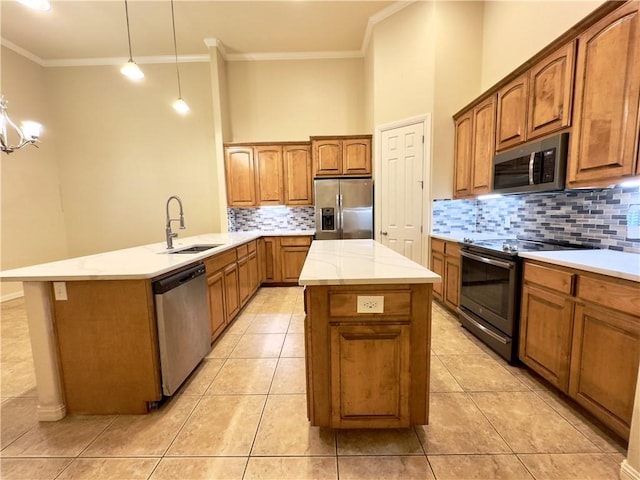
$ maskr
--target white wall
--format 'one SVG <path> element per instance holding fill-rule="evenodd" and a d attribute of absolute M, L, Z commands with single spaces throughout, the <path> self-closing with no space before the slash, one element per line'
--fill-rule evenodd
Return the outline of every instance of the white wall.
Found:
<path fill-rule="evenodd" d="M 35 120 L 45 125 L 38 148 L 28 146 L 9 154 L 0 153 L 1 202 L 0 207 L 0 268 L 3 270 L 62 259 L 67 256 L 67 242 L 60 196 L 60 183 L 56 158 L 56 129 L 47 108 L 47 92 L 44 68 L 3 47 L 1 55 L 2 74 L 1 78 L 2 92 L 8 102 L 8 112 L 12 120 L 19 125 L 22 120 Z M 0 293 L 3 299 L 19 294 L 22 290 L 22 283 L 0 283 Z M 13 137 L 11 144 L 18 140 Z"/>
<path fill-rule="evenodd" d="M 481 87 L 484 92 L 542 49 L 602 4 L 604 0 L 586 1 L 520 1 L 485 1 L 484 13 L 482 67 L 482 76 Z"/>

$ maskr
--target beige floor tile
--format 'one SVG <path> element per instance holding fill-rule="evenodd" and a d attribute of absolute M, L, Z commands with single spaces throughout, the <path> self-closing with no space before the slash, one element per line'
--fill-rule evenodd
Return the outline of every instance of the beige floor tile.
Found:
<path fill-rule="evenodd" d="M 335 439 L 333 431 L 329 429 L 323 429 L 311 426 L 307 418 L 306 395 L 270 395 L 263 414 L 252 451 L 252 456 L 303 455 L 335 455 Z"/>
<path fill-rule="evenodd" d="M 257 313 L 245 332 L 246 333 L 286 333 L 291 319 L 291 314 L 289 313 L 280 314 L 266 313 Z"/>
<path fill-rule="evenodd" d="M 175 480 L 179 479 L 200 480 L 208 480 L 212 479 L 221 480 L 242 480 L 247 461 L 246 457 L 231 458 L 227 457 L 188 458 L 169 458 L 165 457 L 160 462 L 150 478 L 150 480 Z"/>
<path fill-rule="evenodd" d="M 298 334 L 288 333 L 285 338 L 285 339 L 281 354 L 281 357 L 304 357 L 305 355 L 304 334 Z"/>
<path fill-rule="evenodd" d="M 32 360 L 14 363 L 4 363 L 0 364 L 0 384 L 2 397 L 10 397 L 32 395 L 36 385 L 35 375 Z"/>
<path fill-rule="evenodd" d="M 435 478 L 425 456 L 358 456 L 356 457 L 339 457 L 338 460 L 340 480 L 426 480 Z"/>
<path fill-rule="evenodd" d="M 446 368 L 437 356 L 433 355 L 431 357 L 430 382 L 430 392 L 462 392 L 463 390 L 461 386 Z"/>
<path fill-rule="evenodd" d="M 110 426 L 82 453 L 82 457 L 96 457 L 159 456 L 163 455 L 197 404 L 199 398 L 190 396 L 178 396 L 173 398 L 156 411 L 145 415 L 126 415 L 118 416 Z"/>
<path fill-rule="evenodd" d="M 137 479 L 146 480 L 150 475 L 160 459 L 158 458 L 78 458 L 73 461 L 62 473 L 56 480 L 89 480 L 93 479 L 108 480 L 123 480 L 121 479 L 133 480 Z"/>
<path fill-rule="evenodd" d="M 483 353 L 482 349 L 469 339 L 461 332 L 462 328 L 460 326 L 458 331 L 441 330 L 432 332 L 432 341 L 431 348 L 437 355 L 456 354 L 479 354 Z"/>
<path fill-rule="evenodd" d="M 228 332 L 230 331 L 225 331 L 216 341 L 213 346 L 210 352 L 207 354 L 206 358 L 227 358 L 231 353 L 235 347 L 242 336 L 242 334 L 233 334 Z"/>
<path fill-rule="evenodd" d="M 439 358 L 447 369 L 462 387 L 466 391 L 527 391 L 530 389 L 508 372 L 502 365 L 485 355 L 439 355 Z"/>
<path fill-rule="evenodd" d="M 304 394 L 306 390 L 305 358 L 280 358 L 278 363 L 269 393 L 272 394 Z"/>
<path fill-rule="evenodd" d="M 527 368 L 521 365 L 509 365 L 500 358 L 499 363 L 505 367 L 508 371 L 524 384 L 532 390 L 549 390 L 550 385 L 537 375 Z"/>
<path fill-rule="evenodd" d="M 449 455 L 435 456 L 429 455 L 428 460 L 438 480 L 485 480 L 489 479 L 502 480 L 520 480 L 533 479 L 515 455 Z"/>
<path fill-rule="evenodd" d="M 278 358 L 280 354 L 285 337 L 285 334 L 244 334 L 232 352 L 229 358 Z"/>
<path fill-rule="evenodd" d="M 511 453 L 510 449 L 497 432 L 466 393 L 437 393 L 431 395 L 430 400 L 429 425 L 416 427 L 416 431 L 426 454 L 463 454 L 494 453 Z"/>
<path fill-rule="evenodd" d="M 290 323 L 288 328 L 287 333 L 299 333 L 304 334 L 304 327 L 305 313 L 294 313 L 291 317 Z"/>
<path fill-rule="evenodd" d="M 2 451 L 1 456 L 6 457 L 74 457 L 78 455 L 114 420 L 114 416 L 74 416 L 70 415 L 59 421 L 55 422 L 40 422 Z"/>
<path fill-rule="evenodd" d="M 277 358 L 229 358 L 225 363 L 206 393 L 208 395 L 233 394 L 267 394 L 269 391 L 278 360 Z"/>
<path fill-rule="evenodd" d="M 37 417 L 37 411 L 38 399 L 35 397 L 15 397 L 5 400 L 0 407 L 0 422 L 1 432 L 0 449 L 5 447 L 15 440 L 24 433 L 38 424 Z"/>
<path fill-rule="evenodd" d="M 166 456 L 248 456 L 256 433 L 265 402 L 267 396 L 255 395 L 227 395 L 223 396 L 204 396 L 167 452 Z"/>
<path fill-rule="evenodd" d="M 5 337 L 0 337 L 0 362 L 7 364 L 26 362 L 32 362 L 33 355 L 28 337 L 28 332 L 26 332 L 21 334 L 21 338 L 14 339 Z M 1 332 L 0 335 L 4 335 Z"/>
<path fill-rule="evenodd" d="M 196 369 L 190 375 L 180 388 L 177 394 L 184 395 L 203 395 L 207 390 L 220 371 L 225 361 L 221 359 L 210 358 L 212 359 L 204 359 Z"/>
<path fill-rule="evenodd" d="M 520 459 L 537 480 L 615 480 L 619 478 L 619 464 L 614 461 L 606 454 L 519 454 Z"/>
<path fill-rule="evenodd" d="M 60 473 L 72 460 L 72 458 L 2 458 L 0 461 L 0 472 L 2 480 L 54 480 Z"/>
<path fill-rule="evenodd" d="M 251 457 L 248 463 L 246 472 L 244 476 L 244 480 L 338 480 L 336 457 Z"/>
<path fill-rule="evenodd" d="M 409 429 L 370 429 L 338 430 L 336 433 L 337 441 L 338 455 L 425 455 L 414 429 Z"/>
<path fill-rule="evenodd" d="M 469 394 L 515 453 L 578 453 L 599 452 L 598 448 L 561 416 L 543 401 L 533 392 L 485 392 Z"/>
<path fill-rule="evenodd" d="M 252 322 L 255 316 L 255 312 L 250 312 L 245 309 L 234 319 L 230 325 L 226 328 L 225 333 L 235 335 L 240 334 L 244 334 L 249 326 Z"/>

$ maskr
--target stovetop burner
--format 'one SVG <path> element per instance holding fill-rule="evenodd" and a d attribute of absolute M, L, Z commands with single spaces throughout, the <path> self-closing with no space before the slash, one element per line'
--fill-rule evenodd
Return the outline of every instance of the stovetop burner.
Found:
<path fill-rule="evenodd" d="M 519 239 L 520 238 L 496 239 L 490 239 L 474 241 L 465 237 L 464 241 L 465 245 L 474 250 L 488 250 L 512 256 L 517 256 L 518 252 L 547 251 L 563 250 L 582 249 L 591 249 L 594 247 L 559 241 L 549 240 Z"/>

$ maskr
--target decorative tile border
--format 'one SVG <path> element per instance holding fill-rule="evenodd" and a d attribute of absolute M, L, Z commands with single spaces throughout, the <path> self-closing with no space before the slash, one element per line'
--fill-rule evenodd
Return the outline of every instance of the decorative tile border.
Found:
<path fill-rule="evenodd" d="M 229 231 L 277 230 L 311 230 L 315 229 L 315 210 L 314 206 L 300 207 L 279 206 L 277 207 L 245 208 L 227 208 L 228 214 Z"/>
<path fill-rule="evenodd" d="M 530 238 L 559 240 L 634 253 L 640 253 L 640 240 L 627 238 L 627 214 L 631 205 L 640 204 L 640 191 L 639 187 L 625 188 L 617 187 L 592 190 L 571 190 L 554 193 L 511 195 L 481 200 L 436 200 L 433 204 L 433 232 L 444 234 L 462 230 L 473 231 L 480 233 L 494 233 L 498 236 L 513 235 Z"/>

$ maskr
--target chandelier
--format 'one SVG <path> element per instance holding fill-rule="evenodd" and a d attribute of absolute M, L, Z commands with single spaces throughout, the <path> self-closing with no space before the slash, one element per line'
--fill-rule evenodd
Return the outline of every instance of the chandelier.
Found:
<path fill-rule="evenodd" d="M 7 102 L 2 95 L 0 98 L 0 150 L 9 154 L 27 145 L 33 145 L 38 147 L 35 143 L 40 135 L 42 127 L 39 123 L 31 121 L 23 121 L 19 128 L 9 117 L 7 111 Z M 14 145 L 10 145 L 9 132 L 13 137 L 17 137 L 18 143 Z"/>

